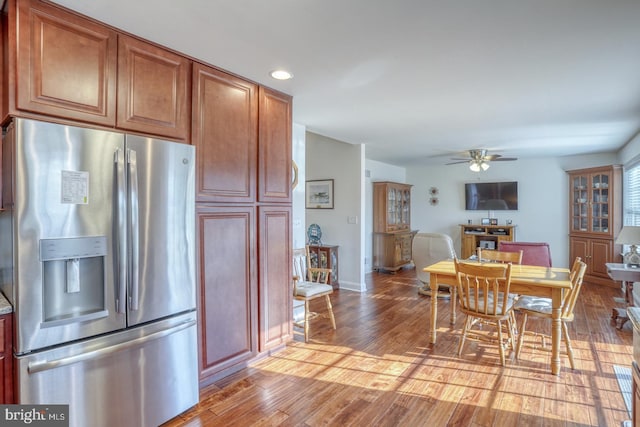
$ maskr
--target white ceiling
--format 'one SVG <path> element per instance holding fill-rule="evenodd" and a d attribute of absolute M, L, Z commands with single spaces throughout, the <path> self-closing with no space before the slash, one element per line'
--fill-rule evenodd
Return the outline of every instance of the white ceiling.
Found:
<path fill-rule="evenodd" d="M 486 148 L 506 156 L 532 157 L 605 152 L 619 149 L 640 130 L 640 0 L 319 0 L 56 0 L 56 2 L 106 23 L 294 96 L 294 122 L 307 126 L 307 130 L 345 142 L 366 144 L 366 158 L 399 165 L 442 163 L 470 148 Z M 294 79 L 283 83 L 269 78 L 269 71 L 283 67 L 294 73 Z"/>

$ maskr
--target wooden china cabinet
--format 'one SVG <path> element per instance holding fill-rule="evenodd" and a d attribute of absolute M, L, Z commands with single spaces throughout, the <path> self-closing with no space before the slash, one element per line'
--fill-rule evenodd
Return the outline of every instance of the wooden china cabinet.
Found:
<path fill-rule="evenodd" d="M 373 201 L 373 268 L 378 271 L 382 270 L 394 272 L 412 262 L 412 242 L 417 230 L 410 230 L 411 190 L 412 185 L 385 181 L 386 182 L 374 182 Z"/>
<path fill-rule="evenodd" d="M 569 171 L 569 225 L 570 259 L 580 256 L 587 264 L 585 280 L 594 283 L 616 287 L 616 283 L 612 281 L 607 272 L 606 263 L 621 262 L 620 254 L 621 246 L 615 244 L 615 240 L 622 226 L 622 167 L 617 165 Z"/>

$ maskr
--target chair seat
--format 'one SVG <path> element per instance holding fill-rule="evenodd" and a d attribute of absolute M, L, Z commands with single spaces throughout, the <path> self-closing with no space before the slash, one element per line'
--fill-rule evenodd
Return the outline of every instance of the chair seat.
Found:
<path fill-rule="evenodd" d="M 535 312 L 550 316 L 552 311 L 552 300 L 549 298 L 538 297 L 528 296 L 521 296 L 518 300 L 515 306 L 515 310 L 526 310 L 531 312 Z"/>
<path fill-rule="evenodd" d="M 309 282 L 307 281 L 297 282 L 296 288 L 296 292 L 295 296 L 298 296 L 308 298 L 322 294 L 326 293 L 330 293 L 333 291 L 333 287 L 330 285 L 321 283 Z"/>
<path fill-rule="evenodd" d="M 484 311 L 490 312 L 490 313 L 494 311 L 494 301 L 493 294 L 490 294 L 487 300 L 487 310 L 485 310 L 485 300 L 482 296 L 481 292 L 478 301 L 479 307 L 475 308 L 475 303 L 476 299 L 471 296 L 469 303 L 469 307 L 474 311 L 486 312 Z M 507 304 L 506 311 L 509 311 L 513 307 L 517 297 L 517 295 L 509 293 L 507 300 Z M 504 294 L 500 293 L 498 296 L 498 307 L 502 307 L 504 303 Z M 469 295 L 472 296 L 473 292 Z"/>

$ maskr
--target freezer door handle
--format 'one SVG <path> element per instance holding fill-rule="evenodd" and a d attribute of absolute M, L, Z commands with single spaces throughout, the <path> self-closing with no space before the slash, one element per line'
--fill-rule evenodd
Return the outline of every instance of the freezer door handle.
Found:
<path fill-rule="evenodd" d="M 126 281 L 127 277 L 126 260 L 127 249 L 126 232 L 126 189 L 124 163 L 124 151 L 119 148 L 115 150 L 114 159 L 116 170 L 116 192 L 117 224 L 114 228 L 115 239 L 117 250 L 115 255 L 117 259 L 114 262 L 116 270 L 115 274 L 116 304 L 115 311 L 119 313 L 126 313 Z"/>
<path fill-rule="evenodd" d="M 129 200 L 129 224 L 128 224 L 130 244 L 129 263 L 129 284 L 130 282 L 129 307 L 130 310 L 138 310 L 139 306 L 139 234 L 138 201 L 138 182 L 137 169 L 136 150 L 128 150 Z"/>
<path fill-rule="evenodd" d="M 72 356 L 51 360 L 46 360 L 28 363 L 27 370 L 31 374 L 62 367 L 90 360 L 96 360 L 130 348 L 141 346 L 148 342 L 162 338 L 196 325 L 196 321 L 191 319 L 148 335 L 137 338 L 107 347 L 82 353 Z"/>

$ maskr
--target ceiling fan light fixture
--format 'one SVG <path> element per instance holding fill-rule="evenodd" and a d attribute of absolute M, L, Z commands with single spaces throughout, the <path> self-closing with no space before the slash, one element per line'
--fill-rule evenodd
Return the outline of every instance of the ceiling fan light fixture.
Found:
<path fill-rule="evenodd" d="M 486 171 L 491 166 L 486 161 L 482 160 L 472 160 L 469 165 L 469 169 L 474 172 Z"/>

